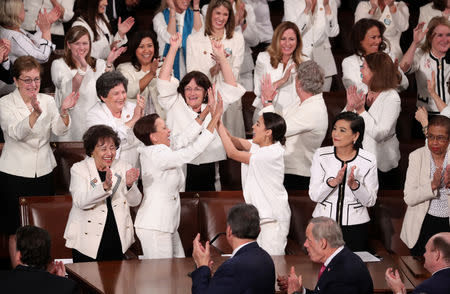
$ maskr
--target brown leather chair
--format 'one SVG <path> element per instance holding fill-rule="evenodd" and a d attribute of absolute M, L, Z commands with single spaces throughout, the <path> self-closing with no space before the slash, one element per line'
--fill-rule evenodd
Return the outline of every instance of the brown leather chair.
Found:
<path fill-rule="evenodd" d="M 32 225 L 46 229 L 49 233 L 51 237 L 51 254 L 52 258 L 72 258 L 72 254 L 71 249 L 65 247 L 65 240 L 63 236 L 68 217 L 72 206 L 72 199 L 70 195 L 61 195 L 59 196 L 36 196 L 20 197 L 20 208 L 21 226 Z"/>
<path fill-rule="evenodd" d="M 86 156 L 84 147 L 82 142 L 53 142 L 52 146 L 57 165 L 54 170 L 55 194 L 69 194 L 70 176 L 70 169 L 74 163 L 78 162 L 83 160 Z"/>
<path fill-rule="evenodd" d="M 309 222 L 312 217 L 312 213 L 315 207 L 316 203 L 311 200 L 308 195 L 308 191 L 304 190 L 288 190 L 289 197 L 288 201 L 291 209 L 291 217 L 290 228 L 288 236 L 288 242 L 285 250 L 287 255 L 298 255 L 304 253 L 306 253 L 303 247 L 306 238 L 305 235 L 306 228 Z"/>

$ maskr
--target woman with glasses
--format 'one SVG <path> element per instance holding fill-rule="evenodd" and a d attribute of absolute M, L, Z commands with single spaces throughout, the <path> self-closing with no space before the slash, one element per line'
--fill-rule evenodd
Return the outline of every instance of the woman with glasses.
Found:
<path fill-rule="evenodd" d="M 60 109 L 57 108 L 53 97 L 39 93 L 40 85 L 40 65 L 37 60 L 30 56 L 21 56 L 15 62 L 12 69 L 14 81 L 17 87 L 15 91 L 0 99 L 0 124 L 4 134 L 5 143 L 0 158 L 0 193 L 7 205 L 2 205 L 6 211 L 0 213 L 5 218 L 1 223 L 4 230 L 9 236 L 9 249 L 11 260 L 14 261 L 15 243 L 15 232 L 19 226 L 19 196 L 53 195 L 53 169 L 57 165 L 49 142 L 51 133 L 58 135 L 63 135 L 68 131 L 70 120 L 68 109 L 75 106 L 79 96 L 72 92 L 62 101 Z"/>
<path fill-rule="evenodd" d="M 407 171 L 404 193 L 404 200 L 408 206 L 404 219 L 401 232 L 400 237 L 410 250 L 411 255 L 416 256 L 422 256 L 425 251 L 425 245 L 431 236 L 440 232 L 450 232 L 449 220 L 450 194 L 450 174 L 449 155 L 450 119 L 441 115 L 436 115 L 430 119 L 428 127 L 427 141 L 426 146 L 420 148 L 412 152 L 409 156 L 409 165 Z"/>

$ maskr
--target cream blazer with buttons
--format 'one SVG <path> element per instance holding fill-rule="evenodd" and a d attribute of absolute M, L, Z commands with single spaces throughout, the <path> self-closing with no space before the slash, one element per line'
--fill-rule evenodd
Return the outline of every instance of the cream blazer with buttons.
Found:
<path fill-rule="evenodd" d="M 437 191 L 432 192 L 431 185 L 432 178 L 431 173 L 431 154 L 427 146 L 424 146 L 410 153 L 404 191 L 404 201 L 408 206 L 404 218 L 400 238 L 409 248 L 413 248 L 419 237 L 420 231 L 425 217 L 429 209 L 430 201 L 437 196 Z M 450 195 L 448 195 L 448 205 L 450 208 Z M 448 149 L 446 154 L 450 155 L 450 149 Z"/>
<path fill-rule="evenodd" d="M 54 98 L 48 95 L 39 93 L 37 96 L 42 112 L 32 129 L 29 124 L 29 118 L 30 112 L 23 100 L 17 88 L 15 91 L 5 96 L 0 99 L 0 124 L 4 134 L 5 143 L 0 158 L 0 171 L 13 175 L 30 178 L 40 177 L 49 173 L 55 168 L 56 162 L 51 148 L 49 143 L 51 134 L 52 133 L 58 136 L 63 135 L 68 131 L 70 125 L 65 125 L 56 106 Z"/>
<path fill-rule="evenodd" d="M 135 182 L 129 191 L 127 190 L 126 183 L 126 171 L 132 168 L 130 164 L 118 160 L 114 160 L 111 166 L 112 175 L 112 187 L 109 191 L 105 191 L 97 170 L 94 159 L 90 157 L 86 157 L 83 161 L 74 164 L 70 170 L 71 174 L 70 190 L 73 202 L 64 234 L 66 241 L 66 247 L 75 249 L 87 256 L 95 259 L 101 240 L 107 216 L 107 211 L 106 198 L 111 197 L 111 201 L 123 251 L 124 253 L 134 242 L 134 230 L 130 212 L 130 206 L 136 206 L 140 203 L 142 196 Z"/>

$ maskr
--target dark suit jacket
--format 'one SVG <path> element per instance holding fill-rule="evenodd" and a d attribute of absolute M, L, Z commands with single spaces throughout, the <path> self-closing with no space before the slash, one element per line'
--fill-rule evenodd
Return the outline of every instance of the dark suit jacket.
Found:
<path fill-rule="evenodd" d="M 29 294 L 29 293 L 38 294 L 69 294 L 80 293 L 77 285 L 74 281 L 67 278 L 61 277 L 51 274 L 46 271 L 30 267 L 18 265 L 13 271 L 0 271 L 0 288 L 2 293 Z"/>
<path fill-rule="evenodd" d="M 426 280 L 417 287 L 413 292 L 413 294 L 427 293 L 428 294 L 446 294 L 450 293 L 450 267 L 436 272 L 433 276 Z"/>
<path fill-rule="evenodd" d="M 212 278 L 209 267 L 203 266 L 195 270 L 192 274 L 193 285 L 192 286 L 192 294 L 199 294 L 212 293 L 217 294 L 237 294 L 241 293 L 252 294 L 273 294 L 275 290 L 274 288 L 275 282 L 275 270 L 273 261 L 269 254 L 265 251 L 255 242 L 243 246 L 236 254 L 221 265 L 217 270 Z"/>
<path fill-rule="evenodd" d="M 373 283 L 369 272 L 366 266 L 360 258 L 346 247 L 335 256 L 328 265 L 318 281 L 314 290 L 307 289 L 306 294 L 330 293 L 362 294 L 369 294 L 373 293 Z"/>
<path fill-rule="evenodd" d="M 14 82 L 11 74 L 10 70 L 12 66 L 12 64 L 10 65 L 10 69 L 8 70 L 3 67 L 4 66 L 0 64 L 0 80 L 6 83 L 7 84 L 12 84 Z"/>

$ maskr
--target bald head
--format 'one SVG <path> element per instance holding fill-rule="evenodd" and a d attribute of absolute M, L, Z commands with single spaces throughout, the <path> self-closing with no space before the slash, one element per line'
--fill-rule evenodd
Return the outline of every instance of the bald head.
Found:
<path fill-rule="evenodd" d="M 448 265 L 450 265 L 450 234 L 449 232 L 445 232 L 443 233 L 439 233 L 430 238 L 431 245 L 433 250 L 439 251 L 442 256 L 443 261 Z"/>

